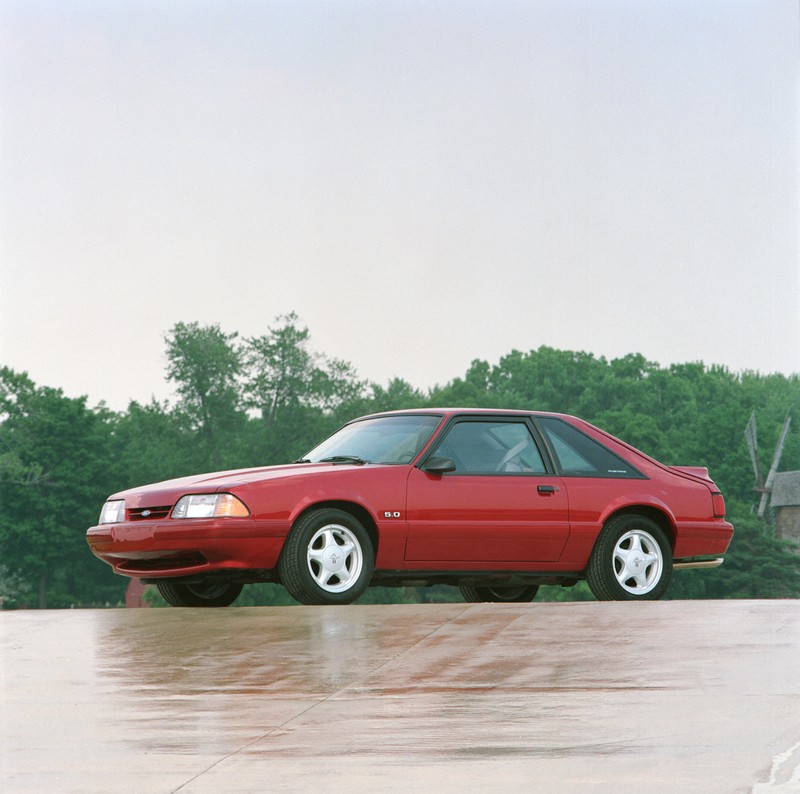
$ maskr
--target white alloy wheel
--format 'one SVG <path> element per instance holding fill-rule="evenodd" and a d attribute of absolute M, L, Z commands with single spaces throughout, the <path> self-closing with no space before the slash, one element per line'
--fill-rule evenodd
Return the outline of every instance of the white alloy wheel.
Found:
<path fill-rule="evenodd" d="M 613 561 L 615 576 L 620 586 L 627 592 L 635 596 L 645 595 L 655 588 L 661 579 L 664 563 L 661 548 L 655 538 L 645 530 L 636 528 L 625 532 L 616 542 L 613 552 Z"/>
<path fill-rule="evenodd" d="M 307 547 L 307 566 L 312 578 L 321 589 L 330 593 L 341 593 L 350 589 L 360 577 L 364 562 L 364 555 L 360 542 L 352 530 L 340 524 L 331 523 L 323 526 L 314 533 Z"/>

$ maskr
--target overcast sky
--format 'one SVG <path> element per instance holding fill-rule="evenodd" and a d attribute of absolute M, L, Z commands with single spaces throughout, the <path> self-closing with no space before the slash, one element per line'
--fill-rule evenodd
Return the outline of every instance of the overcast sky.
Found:
<path fill-rule="evenodd" d="M 123 410 L 130 401 L 167 397 L 163 335 L 178 321 L 214 324 L 247 336 L 263 335 L 278 315 L 296 311 L 310 331 L 313 349 L 353 363 L 361 377 L 384 384 L 396 375 L 423 389 L 464 374 L 474 357 L 495 363 L 513 348 L 526 351 L 544 344 L 613 358 L 637 351 L 662 364 L 700 360 L 737 370 L 800 373 L 800 275 L 798 263 L 798 115 L 800 16 L 798 0 L 591 0 L 457 1 L 243 0 L 0 0 L 0 363 L 29 372 L 34 381 Z"/>

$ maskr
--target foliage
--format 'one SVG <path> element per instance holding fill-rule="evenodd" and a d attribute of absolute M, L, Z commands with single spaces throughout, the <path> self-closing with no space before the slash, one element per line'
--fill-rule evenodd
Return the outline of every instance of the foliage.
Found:
<path fill-rule="evenodd" d="M 4 566 L 0 564 L 0 608 L 5 609 L 12 609 L 21 604 L 30 603 L 33 598 L 33 592 L 29 581 L 22 575 L 18 573 L 12 573 Z"/>
<path fill-rule="evenodd" d="M 257 433 L 261 453 L 274 462 L 296 459 L 316 442 L 337 428 L 338 423 L 333 420 L 335 409 L 359 399 L 365 387 L 350 364 L 310 351 L 308 329 L 300 325 L 296 313 L 277 317 L 278 324 L 261 337 L 245 339 L 243 357 L 246 366 L 245 385 L 245 406 L 258 412 Z"/>
<path fill-rule="evenodd" d="M 126 413 L 112 413 L 103 406 L 88 409 L 85 398 L 68 398 L 58 389 L 37 386 L 23 373 L 0 369 L 0 594 L 8 604 L 64 606 L 121 602 L 126 582 L 88 552 L 83 535 L 109 494 L 128 487 L 204 471 L 279 463 L 298 458 L 351 417 L 379 411 L 438 404 L 548 410 L 579 415 L 669 465 L 707 465 L 725 495 L 736 533 L 724 566 L 714 571 L 676 571 L 670 591 L 671 598 L 800 597 L 800 556 L 774 538 L 765 524 L 754 516 L 754 479 L 743 432 L 752 410 L 757 412 L 761 466 L 766 473 L 786 414 L 800 422 L 800 378 L 773 374 L 733 373 L 722 367 L 693 362 L 662 367 L 635 353 L 611 361 L 586 353 L 542 347 L 524 353 L 515 349 L 494 364 L 475 359 L 462 377 L 424 393 L 398 376 L 383 386 L 361 380 L 352 365 L 312 350 L 308 330 L 293 313 L 279 317 L 263 335 L 248 338 L 196 323 L 178 323 L 166 334 L 167 380 L 175 386 L 174 402 L 131 403 Z M 369 589 L 362 603 L 459 600 L 454 587 Z M 277 585 L 247 586 L 237 604 L 291 603 Z M 540 600 L 574 600 L 592 597 L 581 583 L 573 588 L 541 587 Z M 796 424 L 786 443 L 781 470 L 800 469 L 800 428 Z"/>
<path fill-rule="evenodd" d="M 777 539 L 765 529 L 764 524 L 754 514 L 748 513 L 736 519 L 734 537 L 722 567 L 708 571 L 676 571 L 668 595 L 672 598 L 800 598 L 800 555 L 785 542 Z"/>
<path fill-rule="evenodd" d="M 238 378 L 242 368 L 241 354 L 235 344 L 238 334 L 224 334 L 217 325 L 202 327 L 195 323 L 177 323 L 166 337 L 168 366 L 167 379 L 174 382 L 179 399 L 179 410 L 197 433 L 212 468 L 219 469 L 229 465 L 230 441 L 244 427 L 245 418 L 240 408 L 241 394 Z"/>
<path fill-rule="evenodd" d="M 0 556 L 7 571 L 19 583 L 16 601 L 28 599 L 42 608 L 48 605 L 67 606 L 76 603 L 104 602 L 122 589 L 106 566 L 96 560 L 87 559 L 85 539 L 75 528 L 94 523 L 101 505 L 114 482 L 114 457 L 110 448 L 110 413 L 101 407 L 93 411 L 86 407 L 84 398 L 66 398 L 60 390 L 35 386 L 25 373 L 19 374 L 4 367 L 0 372 L 0 446 L 15 462 L 12 475 L 0 479 Z"/>

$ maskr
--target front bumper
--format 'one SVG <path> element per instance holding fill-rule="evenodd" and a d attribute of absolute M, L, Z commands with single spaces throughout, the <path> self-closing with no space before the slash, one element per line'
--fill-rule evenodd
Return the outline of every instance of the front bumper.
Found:
<path fill-rule="evenodd" d="M 272 569 L 276 566 L 289 526 L 282 523 L 227 518 L 223 519 L 204 519 L 168 520 L 152 522 L 139 521 L 95 526 L 87 529 L 87 542 L 92 552 L 121 575 L 152 578 L 169 578 L 221 571 L 257 569 Z"/>

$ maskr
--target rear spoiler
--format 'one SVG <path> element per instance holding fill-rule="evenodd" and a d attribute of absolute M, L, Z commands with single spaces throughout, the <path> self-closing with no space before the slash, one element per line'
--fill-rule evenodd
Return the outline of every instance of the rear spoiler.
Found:
<path fill-rule="evenodd" d="M 705 480 L 709 483 L 714 484 L 711 478 L 707 467 L 679 466 L 670 466 L 669 469 L 683 474 L 688 474 L 697 478 Z"/>
<path fill-rule="evenodd" d="M 702 467 L 670 466 L 669 469 L 679 474 L 688 475 L 701 480 L 705 482 L 711 493 L 714 518 L 724 518 L 726 512 L 724 498 L 716 485 L 709 475 L 708 468 Z"/>

